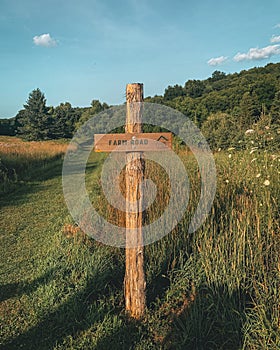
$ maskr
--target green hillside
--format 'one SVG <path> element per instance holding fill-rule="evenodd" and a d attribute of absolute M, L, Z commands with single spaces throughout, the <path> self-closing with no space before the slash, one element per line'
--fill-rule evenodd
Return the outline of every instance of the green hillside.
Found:
<path fill-rule="evenodd" d="M 218 71 L 213 72 L 212 76 L 205 80 L 187 80 L 183 87 L 179 85 L 169 86 L 166 88 L 163 96 L 147 97 L 145 101 L 163 103 L 179 110 L 193 120 L 198 122 L 200 125 L 208 118 L 211 113 L 224 112 L 241 116 L 245 113 L 244 106 L 245 99 L 251 102 L 254 108 L 251 112 L 253 117 L 258 118 L 262 111 L 271 112 L 271 108 L 277 93 L 280 89 L 280 63 L 276 64 L 271 63 L 264 67 L 241 71 L 240 73 L 228 74 Z"/>

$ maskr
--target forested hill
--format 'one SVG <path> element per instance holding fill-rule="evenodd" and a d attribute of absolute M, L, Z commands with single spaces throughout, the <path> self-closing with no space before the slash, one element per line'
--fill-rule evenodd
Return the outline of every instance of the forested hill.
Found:
<path fill-rule="evenodd" d="M 262 134 L 264 126 L 268 137 L 272 141 L 269 146 L 279 147 L 280 132 L 279 128 L 280 120 L 280 63 L 274 64 L 270 63 L 264 67 L 241 71 L 240 73 L 228 74 L 219 71 L 215 71 L 210 78 L 203 80 L 189 80 L 183 85 L 168 86 L 165 90 L 164 95 L 144 98 L 146 102 L 158 103 L 167 105 L 182 112 L 199 126 L 213 149 L 224 148 L 237 145 L 244 148 L 248 138 L 244 138 L 244 133 L 249 129 L 253 130 L 255 136 L 261 138 L 262 148 L 267 146 L 267 138 L 263 139 Z M 0 119 L 0 134 L 18 135 L 28 140 L 34 140 L 60 138 L 71 138 L 76 129 L 94 115 L 110 106 L 97 100 L 93 100 L 90 107 L 82 108 L 73 108 L 69 102 L 63 103 L 56 107 L 46 105 L 45 95 L 38 89 L 31 92 L 24 109 L 20 110 L 15 118 L 9 119 Z"/>
<path fill-rule="evenodd" d="M 181 111 L 199 126 L 213 150 L 222 149 L 233 147 L 241 149 L 255 147 L 273 150 L 279 150 L 280 146 L 280 63 L 274 64 L 270 63 L 264 67 L 241 71 L 240 73 L 226 74 L 216 70 L 209 79 L 203 80 L 189 80 L 183 85 L 167 86 L 163 96 L 147 97 L 144 101 L 164 104 Z"/>
<path fill-rule="evenodd" d="M 280 89 L 280 63 L 274 64 L 271 63 L 264 67 L 241 71 L 240 73 L 228 74 L 219 71 L 215 71 L 210 78 L 203 80 L 187 80 L 183 87 L 182 85 L 169 86 L 166 88 L 163 96 L 146 97 L 145 101 L 152 102 L 163 103 L 179 110 L 200 125 L 213 113 L 222 112 L 238 115 L 243 113 L 247 114 L 247 110 L 250 104 L 253 115 L 257 117 L 262 111 L 269 112 L 276 96 L 276 94 Z"/>

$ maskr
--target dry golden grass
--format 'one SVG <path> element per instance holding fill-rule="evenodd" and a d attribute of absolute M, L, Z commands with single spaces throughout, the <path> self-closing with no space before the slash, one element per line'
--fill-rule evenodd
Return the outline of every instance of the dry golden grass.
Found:
<path fill-rule="evenodd" d="M 68 145 L 66 143 L 62 143 L 58 141 L 33 141 L 27 142 L 15 137 L 0 136 L 0 192 L 7 192 L 14 188 L 14 185 L 19 181 L 34 178 L 34 170 L 39 169 L 46 169 L 46 165 L 51 165 L 54 160 L 59 160 L 65 153 Z"/>
<path fill-rule="evenodd" d="M 19 138 L 13 137 L 0 136 L 0 157 L 6 158 L 7 156 L 14 157 L 22 157 L 22 156 L 30 158 L 39 158 L 52 157 L 60 154 L 64 154 L 68 146 L 69 145 L 53 141 L 35 141 L 25 142 Z"/>

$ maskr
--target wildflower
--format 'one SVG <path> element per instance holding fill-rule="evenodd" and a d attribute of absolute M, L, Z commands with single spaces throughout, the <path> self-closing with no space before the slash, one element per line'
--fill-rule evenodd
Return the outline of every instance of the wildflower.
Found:
<path fill-rule="evenodd" d="M 234 150 L 235 148 L 236 147 L 232 147 L 228 148 L 228 151 Z"/>
<path fill-rule="evenodd" d="M 229 153 L 228 158 L 231 158 L 232 156 L 232 154 L 230 154 Z"/>
<path fill-rule="evenodd" d="M 266 186 L 269 186 L 270 185 L 270 181 L 267 179 L 266 179 L 263 184 Z"/>
<path fill-rule="evenodd" d="M 229 180 L 227 179 L 224 181 L 227 183 L 229 183 Z"/>
<path fill-rule="evenodd" d="M 269 126 L 265 126 L 265 129 L 268 130 L 271 128 Z"/>
<path fill-rule="evenodd" d="M 245 131 L 245 135 L 251 134 L 255 132 L 254 131 L 253 129 L 249 129 Z"/>
<path fill-rule="evenodd" d="M 219 148 L 218 151 L 219 153 L 221 150 L 221 148 Z"/>
<path fill-rule="evenodd" d="M 251 161 L 251 163 L 257 160 L 257 158 L 253 158 Z"/>
<path fill-rule="evenodd" d="M 259 172 L 256 176 L 256 178 L 259 178 L 261 175 Z"/>

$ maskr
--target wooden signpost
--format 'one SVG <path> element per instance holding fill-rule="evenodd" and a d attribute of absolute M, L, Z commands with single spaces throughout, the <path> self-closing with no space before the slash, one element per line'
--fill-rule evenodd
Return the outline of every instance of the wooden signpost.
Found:
<path fill-rule="evenodd" d="M 142 104 L 138 102 L 143 102 L 143 84 L 137 83 L 132 84 L 128 84 L 126 88 L 126 100 L 127 104 L 125 134 L 100 134 L 94 136 L 94 143 L 95 151 L 100 152 L 126 152 L 126 167 L 125 171 L 126 199 L 126 227 L 127 231 L 126 240 L 126 263 L 124 285 L 126 311 L 134 318 L 138 319 L 142 317 L 144 313 L 146 305 L 146 295 L 145 293 L 146 285 L 144 269 L 144 250 L 142 229 L 143 215 L 143 184 L 145 172 L 145 160 L 143 155 L 143 151 L 161 151 L 171 147 L 172 133 L 142 133 Z"/>
<path fill-rule="evenodd" d="M 95 139 L 94 143 L 96 152 L 109 152 L 148 151 L 162 151 L 166 147 L 171 148 L 172 138 L 172 133 L 126 133 L 124 134 L 99 134 L 95 135 Z"/>

